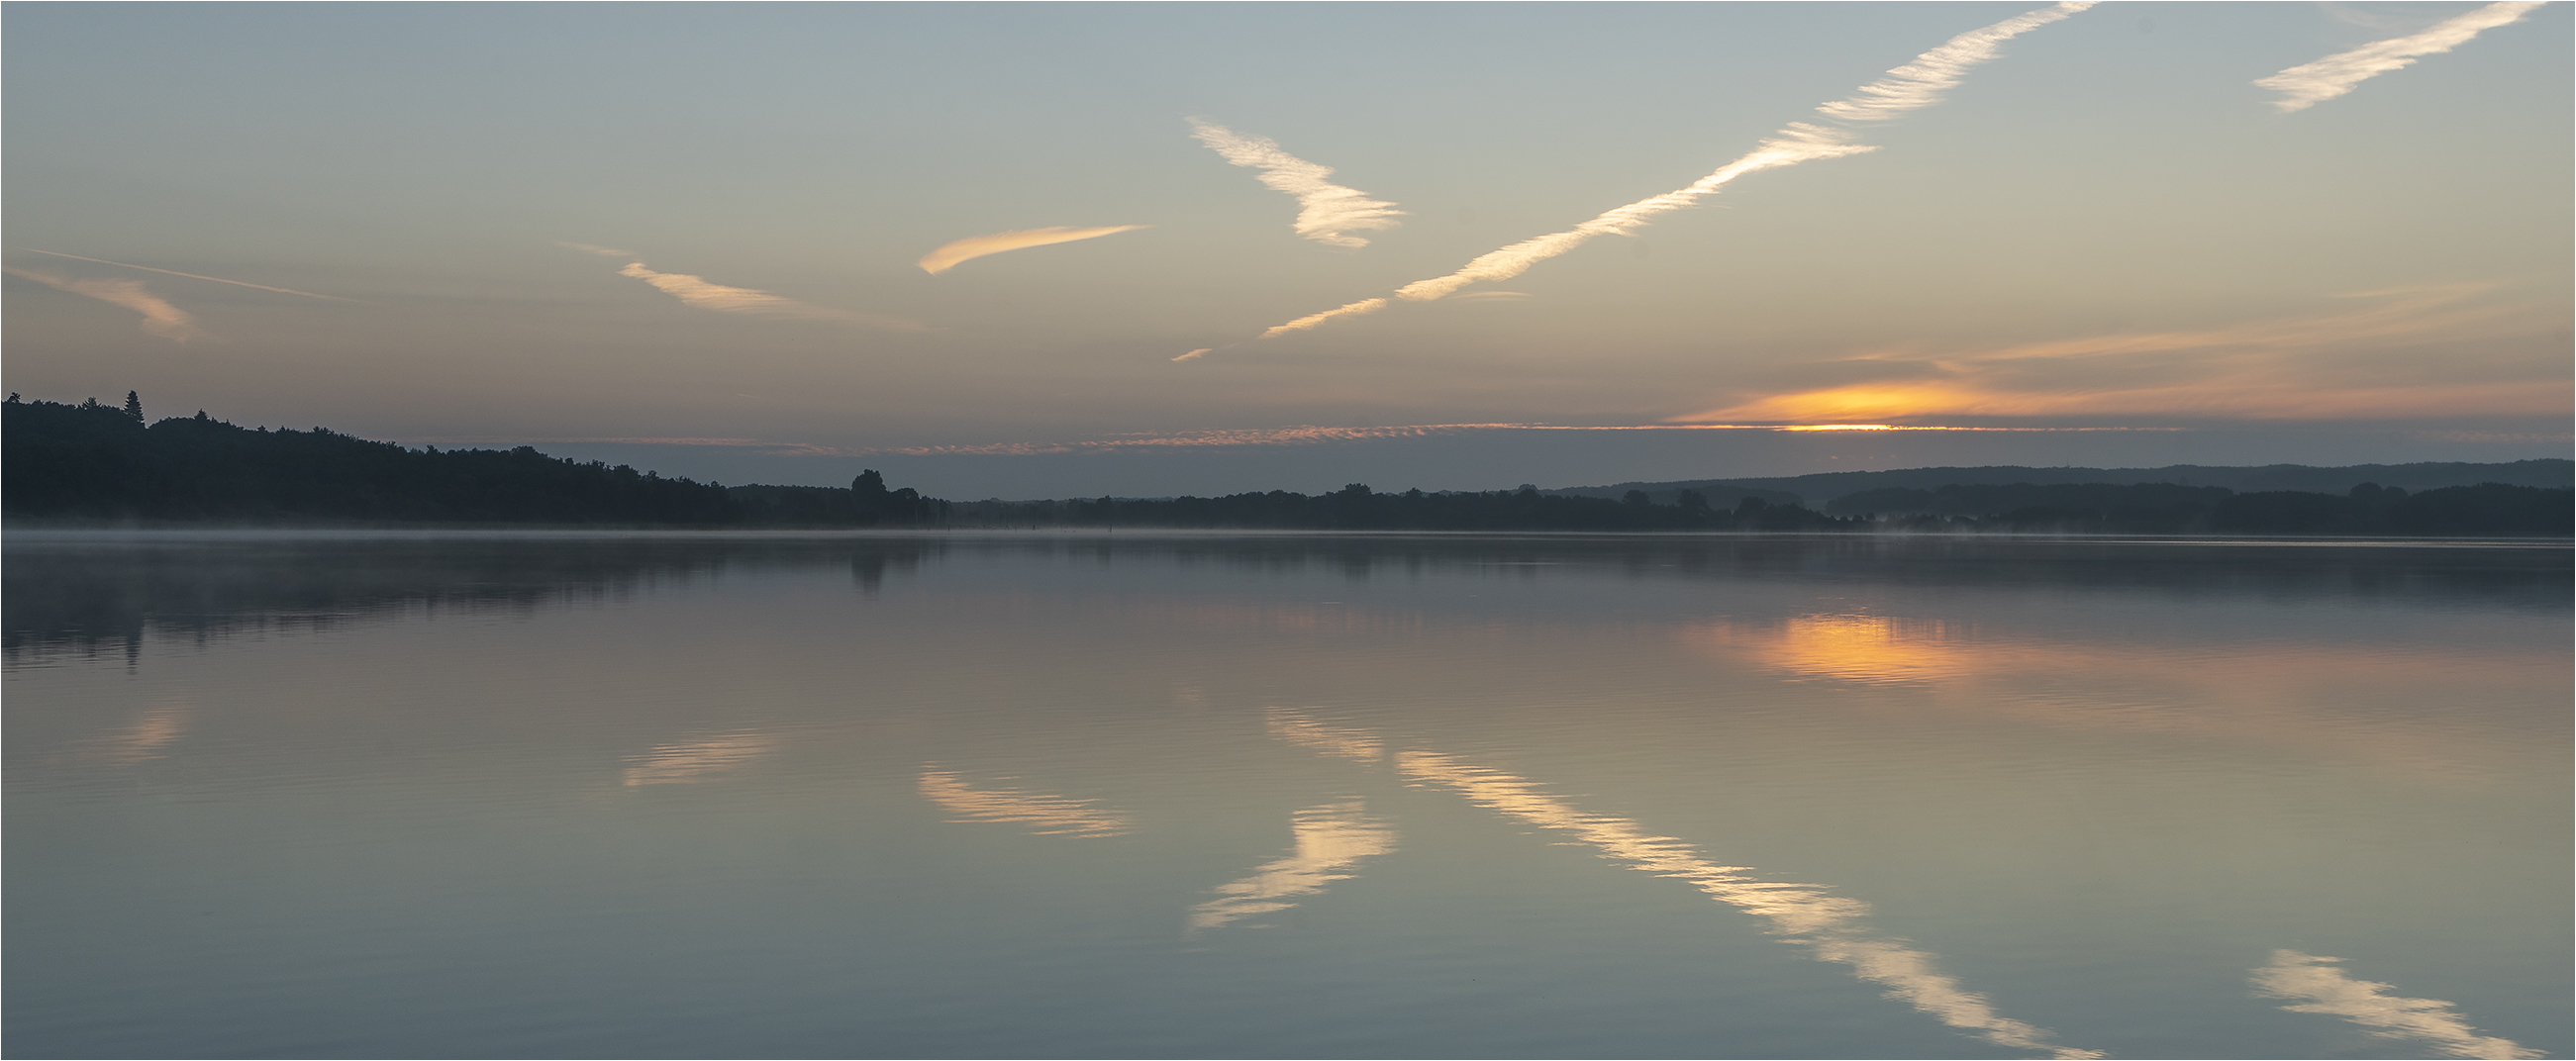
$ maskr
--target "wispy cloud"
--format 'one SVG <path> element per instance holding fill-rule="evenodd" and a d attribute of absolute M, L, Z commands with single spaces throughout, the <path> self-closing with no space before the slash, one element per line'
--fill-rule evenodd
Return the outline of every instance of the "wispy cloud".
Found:
<path fill-rule="evenodd" d="M 1239 133 L 1196 117 L 1187 119 L 1194 130 L 1192 135 L 1233 165 L 1261 170 L 1258 180 L 1266 186 L 1297 198 L 1301 210 L 1292 228 L 1301 237 L 1325 244 L 1354 248 L 1366 246 L 1368 239 L 1346 234 L 1354 230 L 1382 230 L 1396 228 L 1405 212 L 1394 208 L 1393 203 L 1370 199 L 1363 192 L 1327 181 L 1335 169 L 1289 155 L 1271 138 Z"/>
<path fill-rule="evenodd" d="M 555 245 L 561 247 L 585 253 L 607 257 L 626 258 L 636 257 L 637 253 L 632 251 L 574 242 L 556 241 Z"/>
<path fill-rule="evenodd" d="M 2343 959 L 2311 955 L 2291 950 L 2276 950 L 2269 964 L 2254 971 L 2252 981 L 2260 995 L 2304 1001 L 2281 1007 L 2292 1012 L 2320 1013 L 2342 1017 L 2380 1037 L 2424 1042 L 2448 1056 L 2487 1059 L 2541 1058 L 2547 1055 L 2507 1039 L 2480 1034 L 2455 1011 L 2450 1001 L 2394 995 L 2390 984 L 2355 979 L 2334 964 Z"/>
<path fill-rule="evenodd" d="M 18 248 L 28 252 L 121 267 L 274 292 L 327 300 L 356 302 L 360 300 L 328 295 L 170 270 L 30 248 Z"/>
<path fill-rule="evenodd" d="M 211 336 L 197 325 L 192 316 L 151 293 L 140 281 L 119 279 L 79 279 L 39 270 L 6 267 L 5 272 L 41 283 L 63 291 L 105 301 L 142 314 L 141 328 L 146 333 L 182 343 Z"/>
<path fill-rule="evenodd" d="M 2299 420 L 2480 414 L 2563 415 L 2572 394 L 2563 359 L 2563 311 L 2549 303 L 2482 300 L 2490 285 L 2456 284 L 2352 294 L 2352 308 L 2201 329 L 2112 333 L 1986 349 L 1935 352 L 1893 351 L 1853 358 L 1839 367 L 1870 372 L 1877 378 L 1750 397 L 1676 422 L 1894 422 L 1931 417 L 2032 416 L 2175 416 Z M 2485 367 L 2457 356 L 2481 343 L 2508 350 L 2517 344 L 2554 355 L 2501 356 Z M 2408 352 L 2436 342 L 2452 347 L 2453 356 L 2428 360 Z"/>
<path fill-rule="evenodd" d="M 1687 207 L 1744 174 L 1876 150 L 1853 142 L 1851 130 L 1794 121 L 1749 153 L 1685 187 L 1607 211 L 1571 229 L 1526 240 L 1479 257 L 1452 274 L 1404 285 L 1394 296 L 1409 301 L 1436 300 L 1474 283 L 1518 277 L 1537 263 L 1568 252 L 1602 234 L 1631 235 L 1659 215 Z M 1935 103 L 1972 68 L 1994 58 L 2005 40 L 2092 7 L 2095 0 L 2068 0 L 1961 35 L 1857 91 L 1852 97 L 1816 108 L 1827 119 L 1848 123 L 1883 122 Z M 1375 312 L 1390 303 L 1382 298 L 1356 302 L 1267 329 L 1262 339 L 1313 328 L 1336 319 Z"/>
<path fill-rule="evenodd" d="M 970 259 L 1019 249 L 1089 239 L 1149 227 L 1144 224 L 1096 227 L 1068 227 L 1060 226 L 1008 231 L 964 238 L 944 245 L 923 256 L 917 263 L 924 271 L 936 275 Z"/>
<path fill-rule="evenodd" d="M 2504 0 L 2442 22 L 2415 34 L 2382 40 L 2259 79 L 2252 84 L 2280 92 L 2283 98 L 2274 102 L 2276 109 L 2287 114 L 2351 92 L 2361 81 L 2412 65 L 2418 57 L 2448 52 L 2487 29 L 2519 21 L 2532 10 L 2544 5 L 2540 0 Z"/>
<path fill-rule="evenodd" d="M 931 330 L 921 322 L 858 313 L 816 306 L 759 290 L 713 284 L 696 275 L 658 272 L 638 261 L 621 268 L 620 275 L 640 279 L 694 307 L 723 312 L 748 314 L 782 318 L 840 322 L 894 331 L 921 332 Z"/>

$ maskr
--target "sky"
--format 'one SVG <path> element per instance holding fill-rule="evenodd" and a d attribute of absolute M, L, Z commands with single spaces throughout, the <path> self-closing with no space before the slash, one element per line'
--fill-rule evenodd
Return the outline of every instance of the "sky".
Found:
<path fill-rule="evenodd" d="M 2335 464 L 2569 456 L 2576 385 L 2570 326 L 2575 77 L 2569 4 L 2104 4 L 9 5 L 0 13 L 7 254 L 0 376 L 30 399 L 142 398 L 151 417 L 194 414 L 444 447 L 517 445 L 730 483 L 844 484 L 863 467 L 948 498 L 1583 485 L 1940 465 Z"/>

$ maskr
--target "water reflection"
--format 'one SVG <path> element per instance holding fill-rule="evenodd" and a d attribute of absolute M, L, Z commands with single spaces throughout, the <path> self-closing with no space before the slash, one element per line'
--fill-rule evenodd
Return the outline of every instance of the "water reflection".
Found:
<path fill-rule="evenodd" d="M 1329 572 L 1363 582 L 1446 574 L 1526 581 L 1544 572 L 1612 572 L 1635 579 L 1784 584 L 2142 590 L 2174 597 L 2477 598 L 2490 605 L 2561 614 L 2569 591 L 2569 550 L 2525 544 L 2494 548 L 1946 539 L 1848 539 L 1426 535 L 1119 534 L 1116 540 L 1068 536 L 799 534 L 206 532 L 133 534 L 12 531 L 7 593 L 0 596 L 0 643 L 12 665 L 60 652 L 134 651 L 146 631 L 205 639 L 243 625 L 327 626 L 359 618 L 396 616 L 418 606 L 534 609 L 558 602 L 623 600 L 640 591 L 747 570 L 841 564 L 861 594 L 874 597 L 892 576 L 912 576 L 937 559 L 961 555 L 1055 559 L 1082 554 L 1104 567 L 1142 560 L 1181 570 L 1212 564 L 1237 574 L 1288 575 Z M 1290 629 L 1349 621 L 1337 608 L 1271 618 Z"/>
<path fill-rule="evenodd" d="M 2564 938 L 2549 935 L 2564 888 L 2568 549 L 2249 549 L 2161 544 L 1422 537 L 1141 537 L 696 536 L 7 542 L 10 1055 L 15 1056 L 832 1054 L 1145 1056 L 1531 1054 L 1822 1056 L 2085 1056 L 2061 1042 L 2143 1056 L 2564 1052 Z M 2296 952 L 2248 981 L 2246 940 L 2357 939 L 2372 972 L 2459 1002 L 2413 999 Z M 1492 888 L 1483 844 L 1534 842 L 1559 843 L 1567 877 Z M 1211 866 L 1208 837 L 1255 835 Z"/>
<path fill-rule="evenodd" d="M 1724 621 L 1689 628 L 1685 636 L 1709 648 L 1739 653 L 1769 667 L 1805 676 L 1881 684 L 1917 682 L 1961 677 L 1986 669 L 1979 664 L 1993 662 L 1994 647 L 1964 644 L 1959 632 L 1940 622 L 1909 622 L 1886 615 L 1812 614 L 1792 617 L 1778 624 L 1753 624 Z M 1971 652 L 1982 646 L 1988 658 L 1981 660 Z"/>
<path fill-rule="evenodd" d="M 1097 806 L 1096 801 L 1009 789 L 978 788 L 967 785 L 954 773 L 938 769 L 934 763 L 922 771 L 917 789 L 925 798 L 958 816 L 951 820 L 1017 823 L 1029 826 L 1031 834 L 1107 837 L 1125 834 L 1132 828 L 1124 816 Z"/>
<path fill-rule="evenodd" d="M 131 766 L 165 755 L 163 749 L 180 738 L 186 731 L 189 707 L 185 700 L 171 699 L 146 710 L 138 720 L 93 740 L 83 757 L 114 766 Z"/>
<path fill-rule="evenodd" d="M 697 782 L 709 774 L 729 770 L 766 756 L 777 744 L 776 738 L 765 733 L 745 732 L 685 743 L 661 745 L 653 749 L 642 762 L 623 771 L 623 785 L 628 786 Z"/>
<path fill-rule="evenodd" d="M 2044 620 L 2007 633 L 1988 623 L 1871 613 L 1808 613 L 1770 621 L 1727 619 L 1681 625 L 1676 635 L 1696 652 L 1805 679 L 1923 690 L 1944 709 L 2067 727 L 2140 733 L 2201 733 L 2236 743 L 2295 747 L 2376 761 L 2395 771 L 2453 787 L 2491 783 L 2491 736 L 2456 716 L 2389 711 L 2362 727 L 2351 724 L 2355 689 L 2383 699 L 2411 692 L 2423 703 L 2445 702 L 2465 688 L 2494 685 L 2497 675 L 2529 670 L 2530 650 L 2518 645 L 2447 644 L 2431 652 L 2397 644 L 2337 644 L 2312 640 L 2267 642 L 2256 630 L 2219 645 L 2197 632 L 2141 632 L 2118 639 L 2030 631 Z"/>
<path fill-rule="evenodd" d="M 1771 921 L 1773 933 L 1811 948 L 1818 959 L 1850 965 L 1858 978 L 1888 987 L 1888 994 L 1945 1023 L 2000 1046 L 2037 1051 L 2059 1058 L 2097 1058 L 2103 1053 L 2054 1045 L 2051 1032 L 1998 1014 L 1988 1000 L 1937 970 L 1935 956 L 1872 932 L 1863 920 L 1870 910 L 1865 902 L 1829 894 L 1823 886 L 1759 880 L 1748 867 L 1723 866 L 1703 859 L 1683 840 L 1646 834 L 1635 821 L 1583 812 L 1543 792 L 1536 783 L 1502 772 L 1470 766 L 1450 756 L 1428 751 L 1403 751 L 1395 755 L 1396 770 L 1409 781 L 1451 787 L 1474 804 L 1540 827 L 1566 831 L 1610 861 L 1653 875 L 1687 881 L 1717 901 Z M 1272 733 L 1331 729 L 1291 712 L 1272 709 Z M 1339 730 L 1347 743 L 1356 731 Z"/>
<path fill-rule="evenodd" d="M 1328 726 L 1294 711 L 1272 708 L 1265 712 L 1265 725 L 1268 733 L 1273 737 L 1317 751 L 1362 762 L 1375 762 L 1384 755 L 1384 745 L 1366 731 Z"/>
<path fill-rule="evenodd" d="M 2449 1056 L 2485 1059 L 2526 1059 L 2546 1056 L 2508 1039 L 2481 1035 L 2456 1012 L 2451 1001 L 2393 995 L 2392 984 L 2354 979 L 2335 964 L 2343 959 L 2311 955 L 2287 949 L 2275 951 L 2271 963 L 2254 971 L 2252 981 L 2260 995 L 2306 1001 L 2280 1007 L 2287 1011 L 2329 1014 L 2347 1019 L 2380 1037 L 2423 1041 Z"/>
<path fill-rule="evenodd" d="M 1221 927 L 1248 917 L 1288 909 L 1297 905 L 1287 899 L 1321 893 L 1331 882 L 1348 879 L 1355 874 L 1343 871 L 1366 859 L 1394 851 L 1396 832 L 1382 822 L 1366 815 L 1362 801 L 1355 798 L 1302 810 L 1293 817 L 1294 854 L 1257 867 L 1250 876 L 1217 887 L 1218 898 L 1193 906 L 1189 923 L 1192 931 Z"/>

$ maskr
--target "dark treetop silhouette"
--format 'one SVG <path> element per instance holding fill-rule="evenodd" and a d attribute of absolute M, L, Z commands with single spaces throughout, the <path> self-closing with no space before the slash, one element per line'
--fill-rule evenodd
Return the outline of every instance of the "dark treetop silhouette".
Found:
<path fill-rule="evenodd" d="M 1361 483 L 1315 497 L 1281 490 L 1198 498 L 950 502 L 887 486 L 877 470 L 863 470 L 847 488 L 702 483 L 604 463 L 552 458 L 526 445 L 508 450 L 410 448 L 329 431 L 247 428 L 198 414 L 146 424 L 140 397 L 130 391 L 122 407 L 8 399 L 0 408 L 5 428 L 0 503 L 12 524 L 521 525 L 721 527 L 1140 527 L 1353 530 L 1765 531 L 1963 530 L 2135 534 L 2468 535 L 2568 536 L 2576 509 L 2570 490 L 2490 483 L 2409 492 L 2366 482 L 2340 494 L 2278 490 L 2239 494 L 2224 487 L 2153 483 L 1944 484 L 1935 489 L 1889 486 L 1842 495 L 1820 514 L 1780 490 L 1750 487 L 1624 491 L 1617 499 L 1525 486 L 1511 491 L 1380 493 Z"/>

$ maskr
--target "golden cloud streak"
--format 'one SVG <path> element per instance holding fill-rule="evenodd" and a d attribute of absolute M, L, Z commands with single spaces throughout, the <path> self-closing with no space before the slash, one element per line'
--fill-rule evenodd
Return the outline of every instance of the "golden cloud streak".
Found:
<path fill-rule="evenodd" d="M 946 244 L 923 256 L 916 264 L 925 271 L 934 275 L 945 272 L 959 263 L 979 257 L 1027 248 L 1088 239 L 1149 227 L 1144 224 L 1098 227 L 1065 227 L 1061 226 L 1009 231 L 969 237 Z"/>
<path fill-rule="evenodd" d="M 153 294 L 140 281 L 121 279 L 78 279 L 38 270 L 9 267 L 1 270 L 66 292 L 104 301 L 136 312 L 142 316 L 140 327 L 146 333 L 180 343 L 211 337 L 197 325 L 191 315 Z"/>
<path fill-rule="evenodd" d="M 710 283 L 695 275 L 657 272 L 639 261 L 620 269 L 620 275 L 643 280 L 689 306 L 722 312 L 848 323 L 894 331 L 925 332 L 931 329 L 920 322 L 869 315 L 816 306 L 762 291 Z"/>

